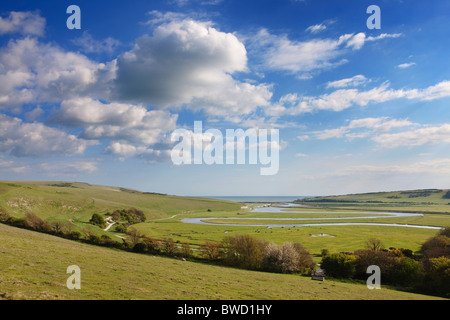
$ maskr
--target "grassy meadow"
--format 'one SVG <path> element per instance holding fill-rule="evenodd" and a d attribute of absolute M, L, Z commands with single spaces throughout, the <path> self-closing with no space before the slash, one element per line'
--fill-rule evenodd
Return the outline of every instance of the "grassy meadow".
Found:
<path fill-rule="evenodd" d="M 243 270 L 192 262 L 169 258 L 132 253 L 85 244 L 40 233 L 8 226 L 0 224 L 0 299 L 32 299 L 101 300 L 112 299 L 187 300 L 202 299 L 267 300 L 338 300 L 342 299 L 359 300 L 414 300 L 441 299 L 435 297 L 393 290 L 385 287 L 380 290 L 368 290 L 364 283 L 347 283 L 329 280 L 325 282 L 313 281 L 308 277 Z M 81 290 L 70 290 L 65 286 L 69 275 L 65 272 L 70 265 L 78 265 L 81 270 Z"/>
<path fill-rule="evenodd" d="M 0 208 L 14 217 L 20 218 L 30 211 L 49 222 L 58 221 L 71 224 L 75 230 L 89 229 L 99 235 L 106 235 L 119 243 L 127 235 L 116 230 L 114 225 L 107 231 L 88 223 L 94 212 L 104 216 L 116 210 L 135 208 L 145 213 L 146 221 L 131 226 L 141 233 L 156 239 L 172 239 L 179 245 L 187 242 L 194 250 L 207 241 L 221 242 L 226 235 L 247 234 L 279 244 L 290 241 L 299 243 L 314 256 L 314 262 L 319 262 L 322 250 L 326 249 L 330 252 L 352 251 L 364 248 L 370 238 L 379 238 L 385 247 L 403 248 L 418 252 L 425 241 L 437 234 L 438 230 L 375 225 L 286 227 L 249 226 L 256 222 L 252 218 L 270 218 L 271 223 L 288 223 L 276 218 L 304 218 L 300 223 L 316 222 L 313 218 L 326 218 L 322 222 L 340 222 L 326 219 L 337 217 L 354 217 L 344 222 L 377 222 L 450 227 L 449 200 L 442 198 L 444 191 L 402 193 L 402 192 L 320 198 L 302 202 L 301 212 L 285 209 L 278 213 L 253 212 L 252 208 L 261 204 L 243 204 L 213 199 L 182 197 L 120 188 L 68 182 L 32 182 L 4 181 L 0 184 Z M 345 283 L 336 281 L 317 282 L 298 275 L 286 275 L 242 270 L 174 259 L 126 252 L 120 250 L 95 246 L 0 224 L 0 299 L 236 299 L 415 299 L 434 298 L 391 290 L 368 290 L 364 284 Z M 66 267 L 73 264 L 79 265 L 83 272 L 83 290 L 69 290 L 65 287 Z M 187 217 L 214 218 L 214 225 L 187 224 L 180 221 Z M 382 211 L 423 212 L 423 217 L 388 217 Z M 379 218 L 358 220 L 359 211 L 370 211 Z M 220 218 L 246 218 L 232 221 L 240 226 L 226 226 L 231 221 Z"/>

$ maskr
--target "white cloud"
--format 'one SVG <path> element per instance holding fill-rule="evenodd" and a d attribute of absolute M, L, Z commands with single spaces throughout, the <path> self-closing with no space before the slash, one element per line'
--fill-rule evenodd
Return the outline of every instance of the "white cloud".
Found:
<path fill-rule="evenodd" d="M 406 91 L 406 97 L 409 99 L 417 99 L 425 101 L 429 101 L 441 98 L 450 96 L 450 81 L 443 81 L 439 83 L 422 90 L 418 89 L 414 89 Z"/>
<path fill-rule="evenodd" d="M 108 66 L 104 64 L 93 62 L 81 54 L 70 52 L 66 52 L 59 48 L 48 44 L 40 44 L 36 38 L 27 37 L 19 40 L 11 40 L 8 45 L 0 50 L 0 63 L 2 67 L 0 71 L 0 106 L 9 107 L 21 105 L 25 103 L 54 102 L 80 95 L 92 94 L 101 87 L 106 79 Z"/>
<path fill-rule="evenodd" d="M 43 19 L 38 13 L 28 12 L 19 12 L 11 11 L 8 16 L 4 18 L 0 16 L 0 34 L 12 34 L 17 33 L 27 35 L 42 36 L 44 33 L 46 21 L 44 17 Z"/>
<path fill-rule="evenodd" d="M 450 143 L 450 124 L 444 124 L 439 126 L 426 127 L 404 132 L 396 133 L 390 133 L 382 134 L 373 138 L 373 140 L 382 146 L 390 148 L 395 148 L 401 146 L 416 146 L 432 144 L 443 143 Z"/>
<path fill-rule="evenodd" d="M 333 81 L 327 83 L 327 88 L 335 88 L 354 87 L 359 86 L 370 81 L 365 76 L 361 75 L 356 75 L 356 76 L 349 78 Z"/>
<path fill-rule="evenodd" d="M 0 161 L 0 171 L 5 173 L 14 172 L 15 174 L 28 175 L 37 172 L 52 177 L 59 177 L 63 176 L 70 177 L 78 176 L 80 174 L 91 174 L 98 170 L 99 160 L 84 159 L 82 160 L 79 159 L 71 160 L 44 162 L 35 163 L 16 159 L 13 161 Z"/>
<path fill-rule="evenodd" d="M 322 175 L 322 178 L 326 176 L 343 176 L 374 175 L 410 174 L 435 174 L 450 175 L 450 159 L 445 158 L 443 159 L 436 159 L 412 163 L 408 163 L 385 165 L 364 165 L 350 166 L 331 173 L 326 173 Z"/>
<path fill-rule="evenodd" d="M 291 41 L 286 35 L 278 36 L 269 33 L 266 29 L 262 29 L 253 37 L 249 41 L 251 47 L 253 47 L 255 52 L 259 52 L 263 50 L 264 67 L 275 70 L 285 71 L 296 74 L 302 78 L 310 78 L 312 73 L 325 69 L 332 68 L 347 62 L 342 56 L 348 52 L 347 48 L 358 50 L 368 41 L 375 41 L 387 38 L 394 38 L 400 36 L 400 34 L 385 34 L 375 37 L 368 37 L 363 33 L 342 35 L 337 39 L 315 39 L 304 41 Z"/>
<path fill-rule="evenodd" d="M 411 147 L 416 146 L 429 145 L 441 143 L 450 143 L 450 124 L 446 123 L 438 126 L 429 126 L 413 123 L 406 119 L 390 119 L 386 117 L 368 118 L 351 120 L 348 125 L 337 128 L 312 132 L 314 137 L 320 140 L 324 140 L 334 138 L 346 138 L 350 140 L 357 138 L 369 138 L 380 146 L 386 148 L 396 148 L 404 146 Z M 412 128 L 406 131 L 394 132 L 389 132 L 394 129 L 407 128 Z"/>
<path fill-rule="evenodd" d="M 161 108 L 175 107 L 184 105 L 193 110 L 202 110 L 211 115 L 225 116 L 235 114 L 248 114 L 252 112 L 259 106 L 267 106 L 272 95 L 270 86 L 262 84 L 256 85 L 235 80 L 231 75 L 236 72 L 247 72 L 247 52 L 244 45 L 235 35 L 219 31 L 213 27 L 211 23 L 184 19 L 164 23 L 156 27 L 152 35 L 146 35 L 138 39 L 134 48 L 118 57 L 117 62 L 117 76 L 115 83 L 116 98 L 122 101 L 134 103 L 144 103 Z"/>
<path fill-rule="evenodd" d="M 325 25 L 321 24 L 316 24 L 318 25 L 313 25 L 308 27 L 306 30 L 307 31 L 314 34 L 326 30 L 327 27 Z"/>
<path fill-rule="evenodd" d="M 405 63 L 397 65 L 397 67 L 395 68 L 405 69 L 410 67 L 416 65 L 416 63 L 412 62 L 408 63 Z"/>
<path fill-rule="evenodd" d="M 290 115 L 295 115 L 303 113 L 324 110 L 336 111 L 336 112 L 344 110 L 353 106 L 365 106 L 371 103 L 380 103 L 401 98 L 412 100 L 416 99 L 424 101 L 429 101 L 446 97 L 450 97 L 450 81 L 442 81 L 442 82 L 424 89 L 390 89 L 388 81 L 379 86 L 365 91 L 361 91 L 357 89 L 340 89 L 328 94 L 324 94 L 316 97 L 302 96 L 295 94 L 289 94 L 280 98 L 279 102 L 274 104 L 266 109 L 266 114 L 273 116 Z"/>
<path fill-rule="evenodd" d="M 329 129 L 313 132 L 315 137 L 320 140 L 324 140 L 334 138 L 346 138 L 350 140 L 357 138 L 364 138 L 371 137 L 374 141 L 378 136 L 376 135 L 380 132 L 386 132 L 396 128 L 400 128 L 412 126 L 416 126 L 418 125 L 405 119 L 390 119 L 387 117 L 380 117 L 378 118 L 367 118 L 351 120 L 348 125 L 333 129 Z"/>
<path fill-rule="evenodd" d="M 81 48 L 83 52 L 90 53 L 103 53 L 101 52 L 112 53 L 120 45 L 120 41 L 110 37 L 102 40 L 95 40 L 92 36 L 88 31 L 84 31 L 81 37 L 72 40 L 73 43 Z"/>
<path fill-rule="evenodd" d="M 130 153 L 130 148 L 124 149 L 127 145 L 151 145 L 163 142 L 167 133 L 175 129 L 178 115 L 162 110 L 147 110 L 145 107 L 128 104 L 116 103 L 105 103 L 89 98 L 74 98 L 76 99 L 65 100 L 61 103 L 61 107 L 50 117 L 49 122 L 63 125 L 71 127 L 80 127 L 84 129 L 79 136 L 85 139 L 109 139 L 116 142 L 121 141 L 120 145 L 115 145 L 107 150 L 113 151 L 118 150 L 120 154 Z"/>
<path fill-rule="evenodd" d="M 298 157 L 306 157 L 309 155 L 302 153 L 296 153 L 295 156 Z"/>
<path fill-rule="evenodd" d="M 0 152 L 10 154 L 17 157 L 32 156 L 57 155 L 73 155 L 82 154 L 87 146 L 91 144 L 95 144 L 95 142 L 84 140 L 60 130 L 46 126 L 40 123 L 26 123 L 19 119 L 0 114 Z"/>

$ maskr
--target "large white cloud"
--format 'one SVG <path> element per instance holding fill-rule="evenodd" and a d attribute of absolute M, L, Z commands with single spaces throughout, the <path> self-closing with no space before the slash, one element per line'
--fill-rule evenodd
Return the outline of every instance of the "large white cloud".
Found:
<path fill-rule="evenodd" d="M 118 57 L 117 62 L 117 76 L 115 83 L 116 98 L 123 101 L 148 104 L 161 108 L 174 107 L 184 105 L 193 110 L 203 110 L 209 115 L 247 114 L 253 111 L 259 106 L 267 106 L 272 95 L 269 86 L 261 84 L 257 85 L 239 81 L 232 77 L 233 72 L 247 72 L 247 56 L 245 47 L 234 34 L 218 31 L 210 23 L 185 19 L 166 22 L 156 27 L 152 35 L 145 35 L 137 40 L 134 48 Z"/>
<path fill-rule="evenodd" d="M 9 41 L 8 45 L 0 50 L 0 106 L 8 107 L 21 105 L 27 103 L 50 102 L 57 102 L 67 98 L 85 95 L 93 95 L 96 91 L 100 93 L 100 88 L 115 69 L 109 70 L 110 65 L 93 62 L 82 54 L 65 51 L 53 45 L 40 43 L 36 38 L 27 37 L 22 39 Z"/>
<path fill-rule="evenodd" d="M 87 146 L 94 142 L 78 138 L 74 135 L 65 132 L 55 128 L 49 127 L 41 123 L 27 123 L 18 118 L 15 118 L 0 114 L 0 152 L 9 154 L 20 157 L 27 156 L 69 155 L 73 155 L 82 154 Z"/>
<path fill-rule="evenodd" d="M 105 103 L 89 98 L 75 98 L 73 99 L 65 100 L 61 103 L 61 107 L 51 115 L 48 121 L 54 123 L 70 127 L 83 128 L 79 136 L 84 139 L 95 140 L 106 139 L 110 141 L 109 145 L 105 148 L 105 152 L 112 154 L 123 156 L 128 156 L 139 155 L 147 157 L 151 153 L 158 157 L 158 151 L 169 149 L 168 136 L 176 127 L 178 115 L 165 110 L 148 110 L 142 106 L 120 103 Z"/>

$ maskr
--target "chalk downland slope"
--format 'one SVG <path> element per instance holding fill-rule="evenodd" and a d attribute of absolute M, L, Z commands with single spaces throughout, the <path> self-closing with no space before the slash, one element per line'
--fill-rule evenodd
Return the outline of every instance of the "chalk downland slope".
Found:
<path fill-rule="evenodd" d="M 398 300 L 429 299 L 440 299 L 435 297 L 390 290 L 384 287 L 380 290 L 370 290 L 363 284 L 342 283 L 329 280 L 324 282 L 312 280 L 308 277 L 249 271 L 197 263 L 175 259 L 132 253 L 85 244 L 36 232 L 0 224 L 0 299 L 87 299 L 92 300 L 115 299 L 149 299 L 153 300 L 166 299 L 174 300 L 187 299 L 227 299 L 250 300 L 280 299 L 284 300 L 337 299 L 394 299 Z M 78 265 L 81 270 L 81 290 L 70 290 L 65 286 L 69 275 L 66 271 L 69 265 Z"/>

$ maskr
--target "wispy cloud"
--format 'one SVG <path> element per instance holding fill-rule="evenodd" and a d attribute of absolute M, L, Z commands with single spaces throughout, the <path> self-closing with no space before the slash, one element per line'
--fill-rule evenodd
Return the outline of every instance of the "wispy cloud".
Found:
<path fill-rule="evenodd" d="M 333 81 L 327 83 L 327 88 L 337 88 L 354 87 L 359 86 L 368 82 L 370 82 L 371 81 L 364 76 L 362 75 L 356 75 L 356 76 L 349 78 Z"/>
<path fill-rule="evenodd" d="M 325 110 L 338 112 L 349 108 L 353 106 L 365 106 L 371 103 L 380 103 L 402 98 L 410 100 L 430 101 L 441 98 L 450 97 L 450 81 L 445 80 L 424 89 L 395 89 L 389 88 L 389 83 L 385 82 L 379 86 L 365 91 L 353 88 L 349 89 L 340 89 L 327 94 L 316 96 L 301 96 L 297 94 L 288 94 L 280 98 L 279 102 L 266 109 L 266 113 L 271 116 L 294 115 L 310 112 L 315 112 Z M 347 80 L 346 78 L 342 84 L 343 86 Z"/>
<path fill-rule="evenodd" d="M 326 30 L 327 27 L 325 25 L 321 24 L 317 24 L 315 25 L 310 26 L 305 30 L 307 31 L 314 34 L 318 33 L 322 31 Z"/>
<path fill-rule="evenodd" d="M 121 43 L 117 40 L 111 37 L 107 37 L 106 39 L 100 40 L 95 40 L 92 36 L 88 31 L 84 31 L 81 37 L 72 40 L 73 43 L 81 48 L 83 52 L 90 53 L 100 53 L 104 52 L 109 53 L 113 53 Z"/>
<path fill-rule="evenodd" d="M 397 65 L 396 68 L 403 69 L 405 69 L 413 66 L 417 64 L 415 62 L 411 62 L 409 63 L 405 63 Z"/>
<path fill-rule="evenodd" d="M 17 33 L 25 35 L 41 36 L 45 35 L 44 34 L 46 23 L 46 19 L 40 16 L 39 13 L 26 11 L 25 12 L 21 12 L 11 11 L 7 17 L 0 17 L 0 34 L 12 34 Z"/>
<path fill-rule="evenodd" d="M 326 69 L 334 68 L 349 61 L 344 56 L 351 50 L 355 51 L 361 49 L 366 42 L 377 41 L 383 39 L 400 37 L 402 34 L 390 34 L 384 33 L 375 37 L 371 36 L 367 37 L 364 33 L 350 34 L 345 34 L 336 39 L 327 38 L 323 39 L 314 39 L 303 41 L 290 40 L 286 35 L 276 35 L 272 34 L 266 29 L 261 29 L 249 42 L 251 47 L 258 52 L 264 49 L 263 61 L 264 59 L 264 67 L 274 70 L 286 71 L 295 74 L 301 78 L 310 78 L 313 73 Z M 323 29 L 321 25 L 311 26 L 310 31 Z"/>

